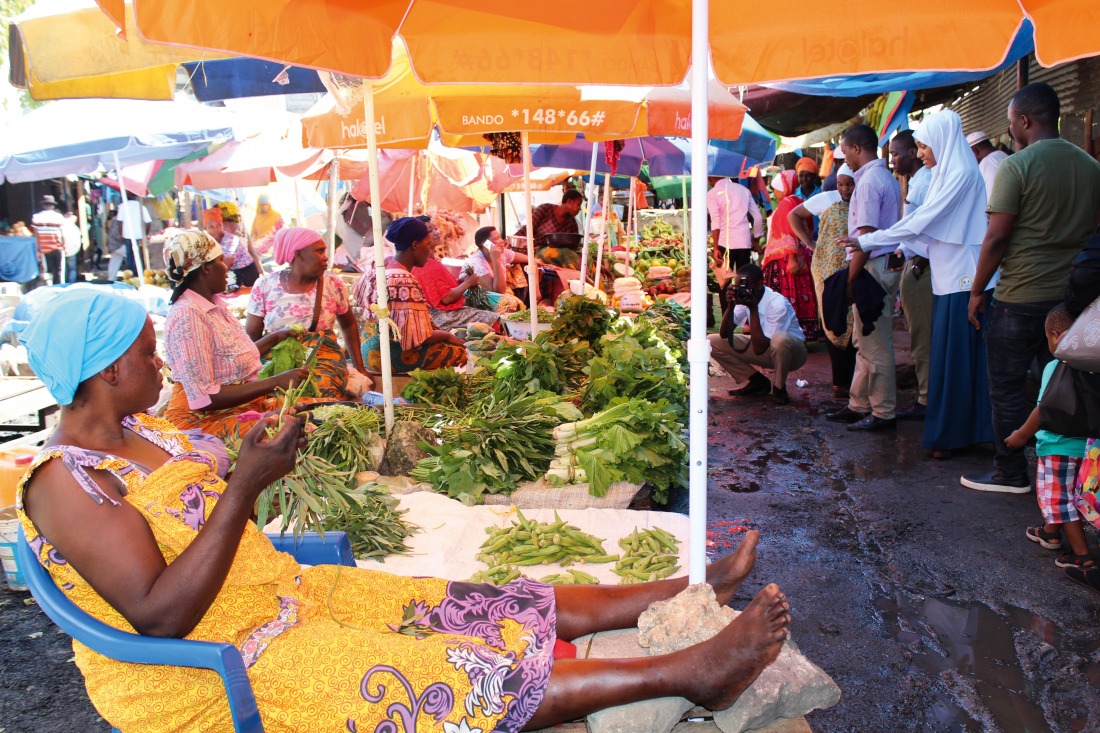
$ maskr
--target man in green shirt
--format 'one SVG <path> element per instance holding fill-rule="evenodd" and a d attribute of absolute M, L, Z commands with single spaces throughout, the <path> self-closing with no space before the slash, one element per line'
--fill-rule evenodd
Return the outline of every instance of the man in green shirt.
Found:
<path fill-rule="evenodd" d="M 975 328 L 981 328 L 986 305 L 984 292 L 1000 268 L 1000 275 L 984 325 L 995 442 L 994 470 L 983 475 L 961 477 L 961 484 L 975 490 L 1025 494 L 1031 489 L 1024 449 L 1011 449 L 1003 442 L 1014 429 L 1026 420 L 1031 410 L 1024 392 L 1027 372 L 1034 358 L 1043 366 L 1052 358 L 1046 344 L 1044 324 L 1047 313 L 1063 299 L 1071 263 L 1100 221 L 1100 164 L 1079 148 L 1060 138 L 1058 128 L 1060 104 L 1055 90 L 1045 83 L 1027 84 L 1014 95 L 1008 107 L 1009 130 L 1022 149 L 1004 161 L 997 172 L 989 205 L 989 224 L 971 290 L 968 319 Z"/>

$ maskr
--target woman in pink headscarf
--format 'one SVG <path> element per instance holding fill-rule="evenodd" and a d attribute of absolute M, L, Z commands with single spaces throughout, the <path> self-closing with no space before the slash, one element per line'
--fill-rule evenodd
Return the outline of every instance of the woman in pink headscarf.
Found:
<path fill-rule="evenodd" d="M 361 373 L 365 372 L 360 351 L 360 336 L 357 323 L 351 308 L 346 287 L 339 279 L 327 272 L 327 256 L 325 243 L 316 231 L 301 227 L 282 228 L 275 234 L 273 252 L 276 264 L 290 267 L 263 276 L 253 285 L 247 310 L 246 331 L 253 341 L 260 341 L 266 334 L 290 328 L 303 330 L 297 337 L 308 349 L 321 342 L 312 374 L 320 398 L 345 399 L 350 397 L 347 391 L 349 372 L 344 345 L 351 356 L 354 367 Z M 340 326 L 344 347 L 336 337 L 334 326 Z"/>
<path fill-rule="evenodd" d="M 788 215 L 805 200 L 799 195 L 799 180 L 796 171 L 786 170 L 776 175 L 772 182 L 772 189 L 778 202 L 769 222 L 768 242 L 764 252 L 762 267 L 765 285 L 787 298 L 791 303 L 807 341 L 819 338 L 821 333 L 818 317 L 816 294 L 810 268 L 812 251 L 800 241 L 789 224 Z"/>

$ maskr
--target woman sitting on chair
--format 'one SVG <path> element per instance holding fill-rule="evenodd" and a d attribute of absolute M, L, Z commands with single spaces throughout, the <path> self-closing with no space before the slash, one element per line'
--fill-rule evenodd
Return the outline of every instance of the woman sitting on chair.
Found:
<path fill-rule="evenodd" d="M 226 483 L 214 473 L 214 460 L 166 422 L 143 414 L 157 399 L 162 374 L 153 327 L 140 304 L 109 293 L 83 290 L 62 294 L 45 307 L 23 335 L 32 368 L 62 406 L 59 426 L 18 486 L 18 516 L 31 547 L 58 586 L 85 612 L 117 628 L 146 635 L 230 643 L 240 648 L 267 733 L 396 729 L 428 731 L 516 731 L 542 728 L 610 706 L 676 695 L 713 710 L 727 709 L 777 654 L 788 633 L 789 607 L 776 585 L 765 586 L 733 622 L 711 639 L 672 654 L 632 659 L 553 659 L 554 642 L 602 630 L 631 627 L 645 608 L 686 588 L 686 577 L 627 586 L 554 586 L 524 578 L 501 587 L 427 578 L 399 577 L 375 570 L 322 565 L 305 569 L 275 547 L 249 519 L 261 490 L 290 471 L 305 437 L 300 419 L 266 416 L 244 438 L 234 470 Z M 75 656 L 94 706 L 113 726 L 150 733 L 232 729 L 219 676 L 205 669 L 118 663 L 74 643 Z M 720 603 L 729 602 L 754 564 L 757 534 L 750 531 L 737 551 L 712 563 L 707 575 Z"/>
<path fill-rule="evenodd" d="M 428 302 L 420 285 L 413 273 L 414 268 L 423 267 L 431 256 L 430 233 L 426 224 L 414 217 L 403 217 L 392 222 L 384 235 L 396 247 L 396 255 L 385 259 L 388 307 L 393 323 L 391 327 L 390 362 L 394 373 L 405 374 L 417 369 L 436 369 L 465 365 L 468 359 L 464 342 L 452 333 L 438 329 L 432 321 Z M 368 371 L 378 373 L 381 369 L 381 346 L 377 312 L 378 296 L 375 269 L 368 269 L 355 284 L 353 295 L 362 308 L 366 319 L 362 350 Z"/>

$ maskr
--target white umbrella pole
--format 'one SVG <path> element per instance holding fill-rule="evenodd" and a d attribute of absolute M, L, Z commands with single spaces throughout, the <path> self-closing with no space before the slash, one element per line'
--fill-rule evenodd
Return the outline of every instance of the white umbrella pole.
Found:
<path fill-rule="evenodd" d="M 629 186 L 628 209 L 628 219 L 626 227 L 626 231 L 627 241 L 624 243 L 626 248 L 626 267 L 628 274 L 630 269 L 632 248 L 634 231 L 634 215 L 635 211 L 634 196 L 635 178 L 631 177 Z"/>
<path fill-rule="evenodd" d="M 299 181 L 296 176 L 293 180 L 293 186 L 295 201 L 295 226 L 301 227 L 305 225 L 302 219 L 300 199 L 299 188 Z"/>
<path fill-rule="evenodd" d="M 525 203 L 527 227 L 528 288 L 529 292 L 531 335 L 532 340 L 537 334 L 538 270 L 534 252 L 534 242 L 533 211 L 530 180 L 531 168 L 531 158 L 528 131 L 521 132 Z"/>
<path fill-rule="evenodd" d="M 689 583 L 705 582 L 706 571 L 707 453 L 708 372 L 710 345 L 707 339 L 705 313 L 708 306 L 707 271 L 706 193 L 708 122 L 707 102 L 709 45 L 709 14 L 708 0 L 692 0 L 692 70 L 691 77 L 692 111 L 691 153 L 692 167 L 692 209 L 690 238 L 691 276 L 691 335 L 687 345 L 689 368 L 689 508 L 690 543 L 689 548 Z"/>
<path fill-rule="evenodd" d="M 390 354 L 392 347 L 388 317 L 381 317 L 388 314 L 388 294 L 385 267 L 385 256 L 384 241 L 381 223 L 381 196 L 378 162 L 377 134 L 375 124 L 375 109 L 372 83 L 364 80 L 364 103 L 367 128 L 368 157 L 371 203 L 371 213 L 374 243 L 378 307 L 380 311 L 378 315 L 379 328 L 381 369 L 384 403 L 385 428 L 388 434 L 394 423 L 392 366 Z"/>
<path fill-rule="evenodd" d="M 335 152 L 329 166 L 327 212 L 326 235 L 329 265 L 335 263 L 335 246 L 337 211 L 337 191 L 339 180 L 339 159 Z"/>
<path fill-rule="evenodd" d="M 587 283 L 588 241 L 588 235 L 592 210 L 595 204 L 596 196 L 596 182 L 595 178 L 597 161 L 598 143 L 592 143 L 592 150 L 589 181 L 587 191 L 587 202 L 582 233 L 582 246 L 580 279 L 582 284 Z"/>
<path fill-rule="evenodd" d="M 682 213 L 682 226 L 684 238 L 684 248 L 685 254 L 690 261 L 690 231 L 689 212 L 691 208 L 689 205 L 687 189 L 687 177 L 681 177 L 683 210 Z"/>
<path fill-rule="evenodd" d="M 594 278 L 594 285 L 597 290 L 602 290 L 601 283 L 601 273 L 603 260 L 604 244 L 608 240 L 610 232 L 609 208 L 610 204 L 610 173 L 605 178 L 605 183 L 603 200 L 602 221 L 602 231 L 598 238 L 596 259 L 597 259 Z"/>
<path fill-rule="evenodd" d="M 132 237 L 135 227 L 144 227 L 144 217 L 139 217 L 137 222 L 129 222 L 129 227 L 131 235 L 130 239 L 132 250 L 135 260 L 136 276 L 143 278 L 144 264 L 141 255 L 141 251 L 136 238 Z M 119 189 L 123 200 L 123 210 L 127 210 L 128 198 L 126 189 L 121 172 L 121 167 L 117 151 L 113 153 L 116 172 L 118 176 Z"/>
<path fill-rule="evenodd" d="M 419 152 L 415 150 L 412 158 L 410 167 L 408 205 L 407 211 L 409 216 L 414 216 L 414 210 L 415 185 L 418 177 L 419 159 Z"/>

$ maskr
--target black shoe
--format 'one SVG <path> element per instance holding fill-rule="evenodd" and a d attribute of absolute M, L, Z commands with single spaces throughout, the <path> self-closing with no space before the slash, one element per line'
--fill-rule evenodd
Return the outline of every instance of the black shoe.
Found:
<path fill-rule="evenodd" d="M 745 386 L 729 391 L 730 396 L 741 397 L 770 394 L 772 386 L 771 382 L 763 375 L 758 372 L 750 378 Z"/>
<path fill-rule="evenodd" d="M 790 402 L 790 398 L 786 389 L 777 387 L 774 387 L 772 391 L 772 402 L 776 405 L 788 405 Z"/>
<path fill-rule="evenodd" d="M 847 407 L 835 412 L 825 414 L 825 419 L 832 422 L 849 423 L 854 423 L 864 419 L 869 414 L 855 411 Z"/>
<path fill-rule="evenodd" d="M 985 474 L 974 476 L 962 476 L 959 481 L 964 487 L 979 491 L 1001 493 L 1024 494 L 1031 492 L 1031 483 L 1026 477 L 1018 479 L 1008 479 L 995 470 Z"/>
<path fill-rule="evenodd" d="M 886 419 L 877 417 L 872 414 L 867 416 L 860 420 L 847 426 L 847 430 L 852 431 L 862 431 L 875 432 L 896 429 L 896 418 Z"/>
<path fill-rule="evenodd" d="M 925 419 L 927 409 L 926 405 L 922 404 L 918 402 L 908 409 L 896 413 L 897 419 L 904 420 L 921 420 Z"/>

